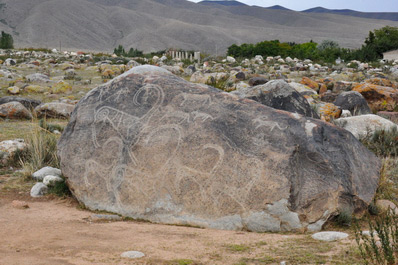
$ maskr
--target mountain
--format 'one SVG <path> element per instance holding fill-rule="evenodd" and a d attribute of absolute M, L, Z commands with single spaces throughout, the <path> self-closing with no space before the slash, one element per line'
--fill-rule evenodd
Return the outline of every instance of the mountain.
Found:
<path fill-rule="evenodd" d="M 205 0 L 198 3 L 200 4 L 204 4 L 208 5 L 217 4 L 227 6 L 247 6 L 247 5 L 238 1 L 232 0 Z"/>
<path fill-rule="evenodd" d="M 147 52 L 163 50 L 169 48 L 179 48 L 189 50 L 198 50 L 209 53 L 224 53 L 231 44 L 254 43 L 265 40 L 279 40 L 299 43 L 311 40 L 318 42 L 327 39 L 332 39 L 338 42 L 341 46 L 350 48 L 359 47 L 367 36 L 369 31 L 380 28 L 386 25 L 398 26 L 398 22 L 369 19 L 331 14 L 305 13 L 287 10 L 277 10 L 248 6 L 233 6 L 197 4 L 186 0 L 28 0 L 0 0 L 0 30 L 13 34 L 15 47 L 34 47 L 57 48 L 61 45 L 63 49 L 111 52 L 120 43 L 127 49 L 132 47 Z"/>
<path fill-rule="evenodd" d="M 398 21 L 398 12 L 361 12 L 353 10 L 347 9 L 328 9 L 321 7 L 317 7 L 309 9 L 308 9 L 301 12 L 308 13 L 325 13 L 342 15 L 349 16 L 359 17 L 363 18 L 378 19 L 385 20 Z"/>
<path fill-rule="evenodd" d="M 266 7 L 266 9 L 275 10 L 280 10 L 291 11 L 291 10 L 282 6 L 278 5 L 273 5 L 275 6 Z"/>

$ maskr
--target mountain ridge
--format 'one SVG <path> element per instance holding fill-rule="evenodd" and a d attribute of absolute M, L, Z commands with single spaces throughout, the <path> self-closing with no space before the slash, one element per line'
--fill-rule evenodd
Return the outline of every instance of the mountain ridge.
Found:
<path fill-rule="evenodd" d="M 231 44 L 254 43 L 261 41 L 276 39 L 298 43 L 312 40 L 319 42 L 325 39 L 333 39 L 345 47 L 352 48 L 361 46 L 369 31 L 388 25 L 398 26 L 397 22 L 359 18 L 332 14 L 304 13 L 288 10 L 273 10 L 257 7 L 243 6 L 204 5 L 182 0 L 29 0 L 0 0 L 0 29 L 13 34 L 16 47 L 29 47 L 58 48 L 61 44 L 62 48 L 92 51 L 112 51 L 119 43 L 128 49 L 132 47 L 147 52 L 163 50 L 169 48 L 179 48 L 189 50 L 198 50 L 209 53 L 224 52 Z"/>

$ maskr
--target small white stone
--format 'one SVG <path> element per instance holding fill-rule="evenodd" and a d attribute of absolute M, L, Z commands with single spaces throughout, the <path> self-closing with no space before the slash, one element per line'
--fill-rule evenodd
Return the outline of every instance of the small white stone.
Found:
<path fill-rule="evenodd" d="M 348 237 L 348 234 L 346 233 L 329 231 L 327 232 L 321 232 L 313 234 L 312 237 L 313 239 L 323 241 L 335 241 L 344 239 Z"/>
<path fill-rule="evenodd" d="M 56 176 L 61 176 L 61 170 L 56 168 L 50 167 L 45 167 L 41 169 L 32 174 L 32 177 L 37 180 L 40 181 L 42 181 L 44 178 L 45 177 L 49 175 Z"/>
<path fill-rule="evenodd" d="M 49 175 L 43 178 L 43 184 L 47 186 L 55 184 L 55 182 L 62 182 L 64 181 L 61 177 L 52 175 Z"/>
<path fill-rule="evenodd" d="M 32 188 L 30 193 L 31 197 L 40 197 L 44 195 L 48 192 L 48 187 L 41 182 L 37 182 Z"/>
<path fill-rule="evenodd" d="M 132 259 L 141 258 L 145 256 L 145 254 L 141 252 L 135 251 L 128 251 L 121 254 L 122 259 L 123 258 L 128 258 Z"/>

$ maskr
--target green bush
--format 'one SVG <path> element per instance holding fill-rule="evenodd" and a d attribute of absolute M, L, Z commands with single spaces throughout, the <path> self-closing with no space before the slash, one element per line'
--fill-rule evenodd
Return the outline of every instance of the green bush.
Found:
<path fill-rule="evenodd" d="M 383 264 L 392 265 L 398 263 L 398 215 L 391 210 L 386 213 L 376 217 L 373 221 L 368 217 L 369 235 L 364 235 L 358 224 L 355 225 L 355 236 L 358 247 L 365 264 Z"/>
<path fill-rule="evenodd" d="M 3 49 L 12 49 L 14 48 L 13 41 L 13 36 L 12 38 L 11 34 L 6 33 L 3 31 L 1 32 L 0 43 L 0 48 Z"/>
<path fill-rule="evenodd" d="M 360 141 L 370 150 L 379 156 L 386 157 L 392 156 L 393 157 L 398 157 L 398 131 L 396 127 L 392 129 L 387 131 L 385 130 L 376 130 L 373 134 L 369 134 L 361 138 Z"/>
<path fill-rule="evenodd" d="M 26 137 L 25 141 L 28 146 L 24 152 L 26 152 L 21 160 L 21 165 L 24 170 L 26 175 L 30 176 L 36 171 L 46 166 L 50 166 L 54 167 L 59 168 L 59 161 L 57 155 L 57 136 L 39 127 L 35 127 L 30 134 Z"/>

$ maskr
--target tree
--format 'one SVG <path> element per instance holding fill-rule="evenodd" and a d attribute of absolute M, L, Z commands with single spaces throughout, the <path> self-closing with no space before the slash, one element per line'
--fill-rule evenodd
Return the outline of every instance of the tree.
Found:
<path fill-rule="evenodd" d="M 118 55 L 116 56 L 121 56 L 126 54 L 124 47 L 121 45 L 118 46 L 118 47 L 114 49 L 114 54 Z"/>
<path fill-rule="evenodd" d="M 0 43 L 0 48 L 3 49 L 12 49 L 14 48 L 13 41 L 13 36 L 12 38 L 11 34 L 6 33 L 3 31 L 1 32 Z"/>

